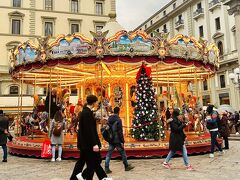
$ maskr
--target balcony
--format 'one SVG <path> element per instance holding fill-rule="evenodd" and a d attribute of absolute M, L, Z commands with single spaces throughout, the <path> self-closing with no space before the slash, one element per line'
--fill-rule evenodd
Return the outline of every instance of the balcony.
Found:
<path fill-rule="evenodd" d="M 200 8 L 196 10 L 193 14 L 193 18 L 196 20 L 201 17 L 204 16 L 204 9 L 202 8 Z"/>
<path fill-rule="evenodd" d="M 220 0 L 212 0 L 209 4 L 209 9 L 211 12 L 215 9 L 219 7 L 221 7 L 221 5 Z"/>
<path fill-rule="evenodd" d="M 184 20 L 183 19 L 179 19 L 176 23 L 175 21 L 175 29 L 179 29 L 183 27 L 184 27 Z"/>

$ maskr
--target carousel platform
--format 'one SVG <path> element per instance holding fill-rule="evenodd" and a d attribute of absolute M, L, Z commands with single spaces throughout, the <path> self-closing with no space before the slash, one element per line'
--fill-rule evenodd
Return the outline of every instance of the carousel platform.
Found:
<path fill-rule="evenodd" d="M 126 152 L 128 157 L 160 157 L 168 155 L 168 135 L 165 140 L 157 141 L 137 141 L 129 137 L 125 137 L 125 146 Z M 43 141 L 48 137 L 45 135 L 36 135 L 32 137 L 30 136 L 23 136 L 15 138 L 13 141 L 8 143 L 9 153 L 13 155 L 25 156 L 39 158 L 41 157 L 41 150 Z M 188 132 L 190 133 L 186 133 L 187 137 L 187 146 L 188 154 L 193 154 L 206 153 L 210 151 L 210 135 L 207 133 L 197 134 L 193 132 Z M 66 134 L 64 139 L 63 152 L 63 158 L 67 159 L 68 158 L 79 158 L 79 152 L 77 148 L 76 139 L 76 134 L 72 135 Z M 102 141 L 102 149 L 101 151 L 102 157 L 105 157 L 107 152 L 108 144 Z M 115 158 L 120 156 L 118 152 L 114 150 L 112 157 Z"/>

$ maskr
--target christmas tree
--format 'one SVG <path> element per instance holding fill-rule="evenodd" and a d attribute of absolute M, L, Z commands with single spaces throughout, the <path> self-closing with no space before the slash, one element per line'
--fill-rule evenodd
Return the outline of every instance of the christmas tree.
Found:
<path fill-rule="evenodd" d="M 131 133 L 132 137 L 138 140 L 159 140 L 159 139 L 164 137 L 164 131 L 158 116 L 156 99 L 155 98 L 155 93 L 153 87 L 151 75 L 151 69 L 145 65 L 143 64 L 138 72 L 137 77 L 136 99 L 137 103 L 135 107 L 134 114 L 134 118 L 132 122 L 132 126 Z"/>

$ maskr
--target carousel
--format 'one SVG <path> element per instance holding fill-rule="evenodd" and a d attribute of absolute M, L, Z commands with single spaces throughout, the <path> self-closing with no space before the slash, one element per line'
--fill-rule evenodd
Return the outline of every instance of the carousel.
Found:
<path fill-rule="evenodd" d="M 91 33 L 93 38 L 87 38 L 83 34 L 77 33 L 69 35 L 59 35 L 55 39 L 43 38 L 39 38 L 35 42 L 29 41 L 23 43 L 11 50 L 10 63 L 10 72 L 12 79 L 21 85 L 25 84 L 32 85 L 34 89 L 33 114 L 40 113 L 39 118 L 39 124 L 40 128 L 30 128 L 29 132 L 22 136 L 17 136 L 13 141 L 8 143 L 10 153 L 16 155 L 22 155 L 40 157 L 42 145 L 43 141 L 48 137 L 48 125 L 54 110 L 52 103 L 58 102 L 65 107 L 66 121 L 70 123 L 75 111 L 79 112 L 84 103 L 87 95 L 92 94 L 98 96 L 99 104 L 96 114 L 100 117 L 99 129 L 110 114 L 112 108 L 117 106 L 121 108 L 120 116 L 123 124 L 125 137 L 125 147 L 128 156 L 140 157 L 153 156 L 163 156 L 168 154 L 168 144 L 169 132 L 163 121 L 160 128 L 164 129 L 162 138 L 157 139 L 141 140 L 134 138 L 132 134 L 135 104 L 139 101 L 136 97 L 136 89 L 137 85 L 136 76 L 140 69 L 143 65 L 151 69 L 151 79 L 154 89 L 158 117 L 159 121 L 164 117 L 163 111 L 167 108 L 180 107 L 187 106 L 192 109 L 199 109 L 201 105 L 201 88 L 200 84 L 214 75 L 219 65 L 219 52 L 215 44 L 209 44 L 205 41 L 182 35 L 177 35 L 172 38 L 168 38 L 169 34 L 155 32 L 155 37 L 151 37 L 142 31 L 132 32 L 120 31 L 109 37 L 107 36 L 108 31 L 103 32 Z M 204 131 L 199 122 L 194 126 L 186 128 L 188 143 L 187 149 L 190 154 L 195 153 L 206 152 L 210 150 L 210 137 L 208 133 Z M 63 150 L 63 158 L 77 158 L 79 155 L 76 145 L 77 140 L 75 131 L 65 132 Z M 36 92 L 36 87 L 41 87 L 46 89 L 46 98 L 41 98 Z M 72 88 L 77 89 L 77 101 L 72 102 L 70 94 Z M 102 139 L 103 148 L 101 152 L 105 156 L 109 145 Z M 19 121 L 22 121 L 21 103 L 21 94 L 19 100 Z M 79 106 L 79 111 L 75 109 Z M 118 156 L 117 153 L 112 156 Z"/>

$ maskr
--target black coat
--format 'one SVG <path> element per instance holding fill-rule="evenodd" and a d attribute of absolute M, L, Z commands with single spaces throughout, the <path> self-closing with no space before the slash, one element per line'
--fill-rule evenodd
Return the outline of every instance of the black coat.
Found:
<path fill-rule="evenodd" d="M 57 99 L 56 95 L 51 95 L 51 101 L 50 112 L 51 110 L 50 118 L 53 119 L 56 112 L 60 109 L 57 105 Z M 45 111 L 49 113 L 49 96 L 50 98 L 49 93 L 46 98 L 45 105 Z"/>
<path fill-rule="evenodd" d="M 112 127 L 114 137 L 113 140 L 113 144 L 117 144 L 124 143 L 124 139 L 122 126 L 122 122 L 120 118 L 117 114 L 113 114 L 115 115 L 110 116 L 108 120 L 109 125 Z"/>
<path fill-rule="evenodd" d="M 186 125 L 180 121 L 176 118 L 174 118 L 170 123 L 171 130 L 169 144 L 169 149 L 175 151 L 179 151 L 179 150 L 181 151 L 183 147 L 186 136 L 183 131 L 183 129 Z"/>
<path fill-rule="evenodd" d="M 80 150 L 88 150 L 92 151 L 93 150 L 93 146 L 98 145 L 100 149 L 101 148 L 101 144 L 98 136 L 96 124 L 96 119 L 95 119 L 92 111 L 87 107 L 83 107 L 83 109 L 81 113 L 79 115 L 79 126 L 78 137 L 78 141 L 77 145 Z"/>
<path fill-rule="evenodd" d="M 7 134 L 4 133 L 5 128 L 8 132 L 9 123 L 8 118 L 3 116 L 4 115 L 0 115 L 0 145 L 3 145 L 7 144 Z"/>

